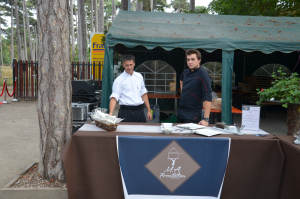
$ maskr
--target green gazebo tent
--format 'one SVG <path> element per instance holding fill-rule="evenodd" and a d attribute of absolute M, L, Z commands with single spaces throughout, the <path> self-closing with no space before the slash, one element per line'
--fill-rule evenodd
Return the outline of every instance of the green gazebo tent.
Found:
<path fill-rule="evenodd" d="M 106 35 L 105 46 L 105 54 L 102 85 L 102 94 L 101 107 L 109 108 L 109 97 L 112 91 L 112 86 L 114 78 L 113 69 L 113 55 L 115 46 L 122 43 L 126 48 L 131 49 L 138 46 L 142 46 L 149 50 L 159 47 L 162 48 L 168 52 L 177 48 L 188 49 L 201 49 L 210 53 L 216 50 L 222 50 L 222 120 L 229 124 L 232 123 L 231 110 L 232 86 L 232 76 L 234 56 L 234 50 L 240 50 L 247 52 L 261 51 L 261 53 L 270 54 L 276 51 L 284 53 L 290 53 L 300 50 L 300 17 L 271 17 L 249 16 L 223 15 L 190 14 L 182 13 L 143 12 L 131 11 L 120 11 L 108 32 Z"/>

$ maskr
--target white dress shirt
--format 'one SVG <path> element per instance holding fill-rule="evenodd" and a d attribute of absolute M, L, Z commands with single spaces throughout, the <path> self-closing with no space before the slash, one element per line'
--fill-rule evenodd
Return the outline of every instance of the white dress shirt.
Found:
<path fill-rule="evenodd" d="M 144 82 L 143 77 L 141 74 L 134 71 L 132 75 L 131 75 L 125 71 L 123 73 L 116 78 L 113 84 L 112 93 L 110 97 L 110 98 L 114 97 L 119 103 L 121 105 L 133 106 L 137 106 L 142 104 L 144 103 L 141 97 L 143 95 L 148 92 L 145 86 Z"/>

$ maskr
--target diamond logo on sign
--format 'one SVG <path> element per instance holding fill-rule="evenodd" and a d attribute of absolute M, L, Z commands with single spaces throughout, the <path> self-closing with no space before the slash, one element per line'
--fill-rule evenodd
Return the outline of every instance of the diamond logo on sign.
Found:
<path fill-rule="evenodd" d="M 197 172 L 201 167 L 180 145 L 174 140 L 158 154 L 149 162 L 145 166 L 164 186 L 172 193 Z"/>
<path fill-rule="evenodd" d="M 243 110 L 250 110 L 250 107 L 244 106 L 243 105 Z"/>

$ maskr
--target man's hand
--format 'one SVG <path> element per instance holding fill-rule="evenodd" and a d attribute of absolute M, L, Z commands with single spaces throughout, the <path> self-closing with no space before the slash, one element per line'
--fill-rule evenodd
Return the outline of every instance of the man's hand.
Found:
<path fill-rule="evenodd" d="M 151 111 L 148 111 L 147 116 L 148 121 L 151 121 L 152 120 L 152 116 Z"/>
<path fill-rule="evenodd" d="M 204 120 L 201 120 L 199 123 L 199 125 L 208 126 L 209 123 Z"/>
<path fill-rule="evenodd" d="M 111 111 L 108 115 L 112 116 L 113 113 Z"/>
<path fill-rule="evenodd" d="M 147 94 L 146 92 L 145 94 L 141 96 L 143 101 L 144 101 L 144 103 L 148 111 L 147 116 L 147 120 L 150 121 L 152 120 L 152 117 L 151 110 Z"/>

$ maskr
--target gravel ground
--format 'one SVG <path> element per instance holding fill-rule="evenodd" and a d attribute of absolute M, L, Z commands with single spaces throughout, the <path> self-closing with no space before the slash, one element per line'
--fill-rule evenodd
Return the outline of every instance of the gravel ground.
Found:
<path fill-rule="evenodd" d="M 41 178 L 39 173 L 38 172 L 38 164 L 35 164 L 17 181 L 10 187 L 13 188 L 66 188 L 68 184 L 57 181 L 51 180 L 50 181 L 44 180 Z"/>

